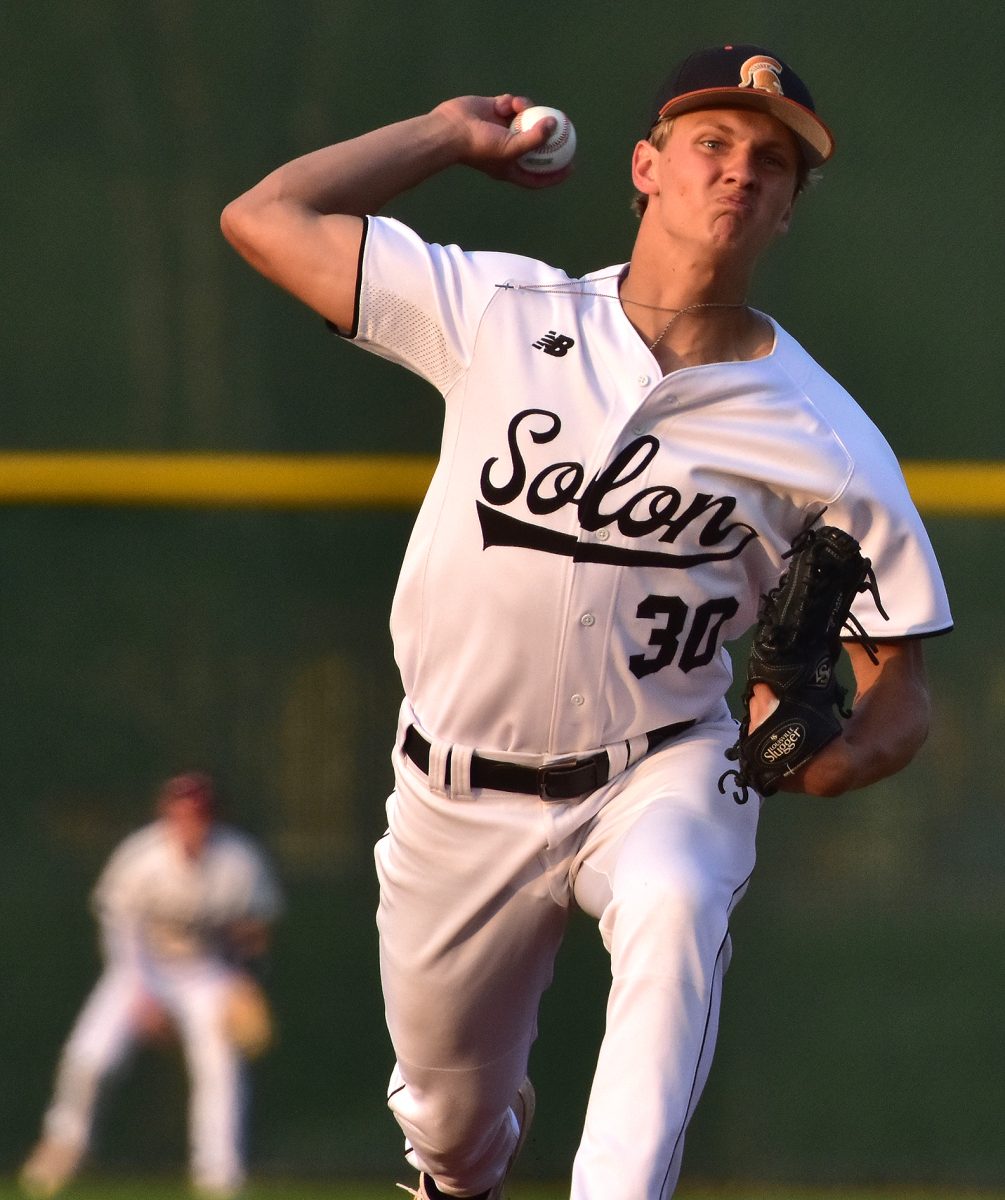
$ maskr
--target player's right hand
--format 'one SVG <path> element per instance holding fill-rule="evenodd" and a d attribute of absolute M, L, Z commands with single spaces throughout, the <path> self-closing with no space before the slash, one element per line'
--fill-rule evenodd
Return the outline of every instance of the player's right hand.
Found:
<path fill-rule="evenodd" d="M 531 173 L 523 169 L 517 161 L 521 156 L 543 144 L 554 129 L 554 121 L 540 121 L 528 130 L 517 133 L 511 132 L 509 126 L 516 114 L 532 106 L 533 102 L 527 97 L 504 93 L 493 97 L 467 96 L 454 98 L 441 103 L 432 111 L 450 122 L 458 139 L 458 162 L 472 167 L 494 178 L 529 188 L 551 187 L 567 178 L 572 171 L 572 166 L 543 175 Z"/>

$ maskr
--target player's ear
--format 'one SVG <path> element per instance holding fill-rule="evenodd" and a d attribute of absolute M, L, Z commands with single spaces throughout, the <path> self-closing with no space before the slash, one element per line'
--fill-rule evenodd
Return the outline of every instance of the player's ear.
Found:
<path fill-rule="evenodd" d="M 656 195 L 659 190 L 656 174 L 656 165 L 660 152 L 649 140 L 640 140 L 635 146 L 632 159 L 632 180 L 637 191 L 647 196 Z"/>
<path fill-rule="evenodd" d="M 797 197 L 794 196 L 779 220 L 776 230 L 776 236 L 780 237 L 786 234 L 790 227 Z"/>

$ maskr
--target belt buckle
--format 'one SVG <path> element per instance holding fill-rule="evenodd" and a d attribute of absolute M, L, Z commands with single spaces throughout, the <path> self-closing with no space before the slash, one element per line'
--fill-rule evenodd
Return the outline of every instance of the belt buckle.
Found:
<path fill-rule="evenodd" d="M 569 792 L 568 788 L 551 791 L 553 785 L 559 785 L 564 781 L 568 781 L 575 773 L 583 770 L 594 764 L 588 761 L 584 762 L 574 755 L 564 760 L 557 760 L 547 766 L 538 768 L 537 773 L 538 795 L 543 800 L 568 800 L 584 794 L 590 788 L 584 788 Z"/>

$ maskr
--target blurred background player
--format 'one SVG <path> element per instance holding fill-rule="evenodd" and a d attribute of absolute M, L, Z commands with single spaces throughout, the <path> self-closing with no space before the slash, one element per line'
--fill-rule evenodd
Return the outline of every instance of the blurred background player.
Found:
<path fill-rule="evenodd" d="M 245 1179 L 243 1131 L 248 1089 L 246 1065 L 252 1047 L 238 1044 L 232 1025 L 232 1004 L 249 989 L 248 965 L 263 957 L 283 898 L 266 856 L 250 836 L 218 821 L 214 783 L 209 775 L 193 772 L 170 778 L 158 792 L 156 819 L 128 836 L 112 854 L 95 887 L 91 901 L 100 926 L 105 968 L 75 1023 L 61 1055 L 52 1099 L 44 1117 L 42 1137 L 21 1171 L 21 1188 L 32 1196 L 53 1196 L 73 1177 L 88 1149 L 102 1084 L 135 1045 L 170 1021 L 182 1044 L 190 1085 L 188 1126 L 192 1183 L 198 1195 L 215 1199 L 237 1195 Z"/>

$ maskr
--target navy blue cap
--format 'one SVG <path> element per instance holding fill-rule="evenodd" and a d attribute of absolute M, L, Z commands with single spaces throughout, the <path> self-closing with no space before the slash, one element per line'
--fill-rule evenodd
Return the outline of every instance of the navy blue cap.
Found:
<path fill-rule="evenodd" d="M 744 107 L 767 112 L 787 126 L 795 134 L 809 167 L 819 166 L 834 153 L 834 136 L 816 114 L 814 104 L 808 88 L 789 66 L 765 48 L 749 44 L 736 44 L 696 51 L 686 58 L 665 81 L 657 94 L 650 128 L 662 118 L 712 107 Z"/>

